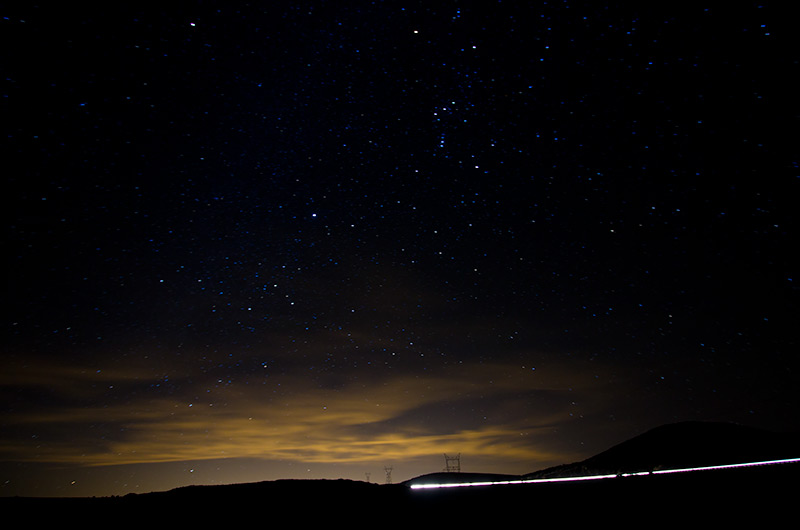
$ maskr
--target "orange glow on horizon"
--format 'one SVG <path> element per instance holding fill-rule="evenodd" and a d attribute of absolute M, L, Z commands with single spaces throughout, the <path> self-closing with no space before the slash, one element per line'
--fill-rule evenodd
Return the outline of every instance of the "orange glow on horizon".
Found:
<path fill-rule="evenodd" d="M 540 436 L 543 441 L 559 420 L 560 411 L 530 415 L 529 392 L 536 391 L 559 392 L 566 375 L 553 370 L 546 382 L 517 366 L 480 364 L 460 366 L 447 371 L 423 376 L 399 376 L 390 380 L 353 384 L 340 388 L 309 387 L 307 381 L 286 375 L 263 382 L 209 388 L 196 384 L 187 386 L 169 400 L 161 393 L 131 396 L 112 406 L 58 406 L 28 416 L 22 411 L 6 419 L 19 430 L 39 431 L 35 447 L 27 438 L 5 439 L 0 447 L 0 454 L 5 461 L 49 462 L 87 466 L 99 466 L 237 458 L 249 458 L 317 463 L 356 464 L 414 459 L 439 454 L 452 448 L 477 460 L 482 458 L 529 462 L 532 469 L 540 462 L 564 462 L 575 456 L 535 443 Z M 91 395 L 134 379 L 141 385 L 147 371 L 131 369 L 114 373 L 54 365 L 43 371 L 40 364 L 35 374 L 47 374 L 42 378 L 26 377 L 25 370 L 17 369 L 16 386 L 48 385 L 56 395 L 72 399 L 76 395 L 89 404 Z M 505 419 L 485 421 L 459 409 L 462 399 L 477 403 L 503 397 Z M 443 425 L 442 410 L 471 418 L 468 424 Z M 571 373 L 570 382 L 576 388 L 589 379 Z"/>

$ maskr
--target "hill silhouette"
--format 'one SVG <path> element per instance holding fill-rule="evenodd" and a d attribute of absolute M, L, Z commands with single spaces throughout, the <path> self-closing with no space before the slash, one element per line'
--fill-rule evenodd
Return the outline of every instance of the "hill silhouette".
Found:
<path fill-rule="evenodd" d="M 583 461 L 520 476 L 477 473 L 432 473 L 398 484 L 387 485 L 347 480 L 283 480 L 219 486 L 188 486 L 167 491 L 108 498 L 72 499 L 0 498 L 0 507 L 6 515 L 23 514 L 27 523 L 79 522 L 84 526 L 118 525 L 197 526 L 251 524 L 291 524 L 323 526 L 342 523 L 403 525 L 516 524 L 521 520 L 539 523 L 576 525 L 611 521 L 616 526 L 639 527 L 649 519 L 685 524 L 689 521 L 717 524 L 729 521 L 743 522 L 748 519 L 763 526 L 794 513 L 794 485 L 800 476 L 800 464 L 789 464 L 728 470 L 621 478 L 573 483 L 529 484 L 424 490 L 412 490 L 409 485 L 439 481 L 483 482 L 530 477 L 557 476 L 594 471 L 614 473 L 668 467 L 738 463 L 747 461 L 799 457 L 798 435 L 781 435 L 729 424 L 683 423 L 659 427 Z"/>
<path fill-rule="evenodd" d="M 682 422 L 660 426 L 580 462 L 566 464 L 527 474 L 523 478 L 537 478 L 626 473 L 658 470 L 734 464 L 788 458 L 797 458 L 800 454 L 800 433 L 776 433 L 731 423 L 711 422 Z"/>

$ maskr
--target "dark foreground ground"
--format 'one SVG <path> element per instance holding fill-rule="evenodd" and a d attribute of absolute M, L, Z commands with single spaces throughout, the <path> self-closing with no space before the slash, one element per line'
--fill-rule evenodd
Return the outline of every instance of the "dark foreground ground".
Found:
<path fill-rule="evenodd" d="M 140 525 L 161 528 L 176 526 L 274 527 L 287 525 L 320 526 L 347 523 L 361 527 L 375 525 L 393 527 L 416 525 L 439 526 L 488 524 L 508 526 L 552 524 L 572 528 L 582 524 L 612 523 L 616 527 L 661 527 L 664 523 L 696 525 L 702 523 L 717 525 L 731 523 L 757 525 L 761 528 L 790 527 L 797 523 L 797 485 L 800 478 L 800 465 L 792 464 L 743 469 L 627 478 L 587 482 L 477 487 L 437 490 L 410 490 L 405 484 L 382 485 L 340 480 L 297 481 L 291 480 L 238 485 L 188 487 L 165 492 L 121 497 L 68 499 L 2 498 L 0 504 L 6 522 L 21 515 L 18 525 L 71 524 L 93 527 L 108 526 L 132 528 Z"/>

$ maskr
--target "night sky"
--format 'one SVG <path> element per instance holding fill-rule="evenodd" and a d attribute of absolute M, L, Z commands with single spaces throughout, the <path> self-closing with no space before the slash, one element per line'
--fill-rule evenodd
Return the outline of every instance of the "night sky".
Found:
<path fill-rule="evenodd" d="M 445 468 L 444 454 L 461 454 L 461 471 L 523 473 L 580 460 L 661 424 L 687 420 L 731 421 L 780 431 L 800 429 L 800 363 L 796 344 L 798 164 L 797 39 L 785 2 L 636 3 L 477 1 L 186 2 L 158 7 L 5 6 L 1 23 L 6 233 L 5 331 L 0 366 L 0 495 L 119 495 L 196 484 L 220 484 L 289 478 L 342 478 L 383 482 L 389 465 L 394 483 Z"/>

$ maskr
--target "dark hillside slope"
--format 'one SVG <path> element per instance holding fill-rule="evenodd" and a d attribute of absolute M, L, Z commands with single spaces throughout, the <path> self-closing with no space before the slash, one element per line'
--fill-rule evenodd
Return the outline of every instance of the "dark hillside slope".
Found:
<path fill-rule="evenodd" d="M 581 462 L 559 466 L 526 475 L 526 478 L 553 476 L 568 476 L 630 472 L 743 463 L 747 462 L 800 457 L 800 436 L 796 433 L 776 433 L 730 423 L 712 422 L 683 422 L 657 427 Z"/>
<path fill-rule="evenodd" d="M 521 520 L 537 526 L 544 524 L 574 528 L 581 525 L 602 523 L 624 528 L 640 528 L 654 523 L 720 525 L 751 523 L 760 528 L 779 527 L 787 519 L 796 517 L 794 484 L 800 479 L 800 464 L 790 464 L 740 469 L 619 478 L 579 482 L 470 487 L 436 490 L 413 490 L 399 484 L 382 485 L 332 480 L 281 481 L 225 486 L 179 488 L 168 492 L 112 498 L 84 499 L 0 499 L 0 506 L 9 521 L 20 515 L 27 524 L 46 527 L 76 522 L 85 528 L 127 527 L 189 528 L 270 526 L 300 525 L 324 528 L 375 521 L 393 528 L 418 526 L 455 528 L 459 526 L 518 525 Z"/>
<path fill-rule="evenodd" d="M 702 522 L 716 527 L 730 523 L 752 523 L 764 527 L 776 526 L 787 517 L 795 518 L 795 486 L 800 478 L 800 463 L 672 474 L 620 477 L 604 480 L 411 490 L 408 484 L 459 479 L 466 481 L 511 480 L 521 477 L 505 475 L 461 473 L 434 473 L 401 484 L 385 485 L 347 480 L 285 480 L 218 486 L 190 486 L 167 491 L 108 498 L 72 499 L 0 498 L 0 508 L 9 520 L 22 515 L 26 524 L 41 525 L 77 523 L 84 527 L 143 526 L 171 527 L 250 526 L 255 521 L 266 526 L 292 524 L 327 527 L 344 523 L 389 522 L 391 526 L 435 526 L 517 524 L 521 519 L 534 524 L 568 525 L 610 523 L 616 527 L 637 528 L 655 521 L 681 524 Z M 579 463 L 549 469 L 529 476 L 575 475 L 580 471 L 611 472 L 721 464 L 800 457 L 796 436 L 774 434 L 727 424 L 685 423 L 659 427 Z"/>

